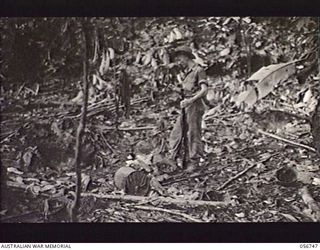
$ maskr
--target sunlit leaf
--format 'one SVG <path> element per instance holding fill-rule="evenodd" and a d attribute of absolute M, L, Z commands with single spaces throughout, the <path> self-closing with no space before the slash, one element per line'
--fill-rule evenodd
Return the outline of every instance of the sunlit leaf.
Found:
<path fill-rule="evenodd" d="M 142 58 L 143 64 L 143 66 L 145 66 L 149 64 L 150 64 L 151 60 L 152 60 L 152 56 L 153 52 L 151 51 L 150 51 Z"/>
<path fill-rule="evenodd" d="M 23 173 L 23 172 L 18 170 L 18 169 L 13 167 L 9 167 L 8 169 L 7 167 L 7 172 L 11 173 L 9 172 L 14 173 L 20 175 L 24 174 Z"/>
<path fill-rule="evenodd" d="M 174 28 L 173 30 L 175 34 L 175 39 L 182 39 L 183 36 L 182 35 L 178 28 Z"/>
<path fill-rule="evenodd" d="M 44 192 L 49 190 L 53 190 L 55 187 L 55 185 L 49 184 L 50 185 L 45 185 L 42 189 L 41 187 L 41 192 Z"/>
<path fill-rule="evenodd" d="M 223 57 L 230 54 L 231 51 L 230 48 L 226 48 L 220 52 L 220 56 Z"/>
<path fill-rule="evenodd" d="M 82 188 L 82 189 L 84 192 L 87 191 L 89 183 L 90 183 L 91 179 L 92 178 L 88 175 L 83 173 L 81 174 Z"/>
<path fill-rule="evenodd" d="M 31 151 L 26 151 L 28 152 L 24 153 L 22 158 L 23 158 L 24 165 L 25 167 L 29 167 L 31 164 L 31 163 L 33 156 L 33 152 Z"/>
<path fill-rule="evenodd" d="M 108 48 L 108 54 L 111 60 L 113 60 L 115 57 L 115 52 L 113 48 Z"/>

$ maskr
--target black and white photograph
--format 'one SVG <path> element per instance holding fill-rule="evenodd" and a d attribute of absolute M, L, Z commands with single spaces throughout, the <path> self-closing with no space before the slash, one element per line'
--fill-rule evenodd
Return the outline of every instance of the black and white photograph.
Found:
<path fill-rule="evenodd" d="M 1 17 L 1 73 L 1 125 L 0 130 L 1 176 L 0 223 L 159 223 L 227 223 L 320 222 L 320 19 L 316 17 L 295 17 L 223 16 L 123 17 Z"/>

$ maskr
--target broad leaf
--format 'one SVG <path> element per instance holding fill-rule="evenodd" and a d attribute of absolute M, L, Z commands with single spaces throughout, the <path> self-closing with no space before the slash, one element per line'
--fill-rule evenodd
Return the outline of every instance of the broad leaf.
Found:
<path fill-rule="evenodd" d="M 258 81 L 255 86 L 255 87 L 243 92 L 236 98 L 238 103 L 245 102 L 250 106 L 254 105 L 256 101 L 263 98 L 273 91 L 275 86 L 281 82 L 287 79 L 295 73 L 295 65 L 298 60 L 286 63 L 275 64 L 263 67 L 251 76 L 247 81 Z"/>

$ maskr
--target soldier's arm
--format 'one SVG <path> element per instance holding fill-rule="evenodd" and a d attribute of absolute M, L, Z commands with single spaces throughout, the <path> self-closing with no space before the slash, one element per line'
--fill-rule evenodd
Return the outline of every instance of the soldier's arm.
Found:
<path fill-rule="evenodd" d="M 200 98 L 204 97 L 207 94 L 208 88 L 207 84 L 202 83 L 201 86 L 201 88 L 193 97 L 189 98 L 190 102 L 192 103 L 199 99 Z"/>
<path fill-rule="evenodd" d="M 189 99 L 191 103 L 195 102 L 197 100 L 202 97 L 206 96 L 208 89 L 207 77 L 205 71 L 202 69 L 200 69 L 197 73 L 197 77 L 198 85 L 200 85 L 200 90 L 197 92 L 196 92 L 194 96 Z"/>

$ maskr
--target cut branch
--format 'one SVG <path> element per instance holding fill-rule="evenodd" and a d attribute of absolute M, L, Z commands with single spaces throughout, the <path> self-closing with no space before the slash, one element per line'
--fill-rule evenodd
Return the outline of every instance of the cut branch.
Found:
<path fill-rule="evenodd" d="M 316 150 L 312 147 L 302 144 L 294 142 L 289 140 L 273 134 L 263 131 L 260 129 L 259 129 L 256 131 L 262 134 L 270 137 L 284 142 L 291 145 L 303 148 L 316 153 Z"/>

